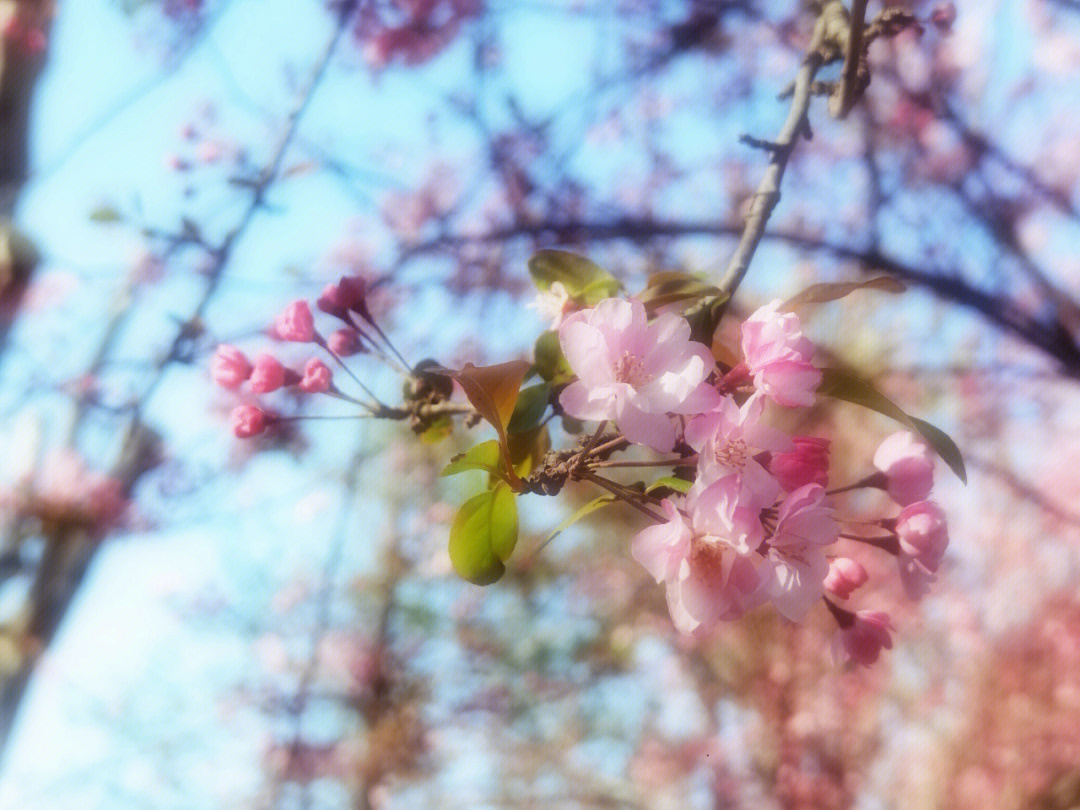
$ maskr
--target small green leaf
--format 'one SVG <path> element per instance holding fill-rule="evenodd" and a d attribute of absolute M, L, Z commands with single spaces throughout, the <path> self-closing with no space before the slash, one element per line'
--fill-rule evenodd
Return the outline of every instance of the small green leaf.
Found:
<path fill-rule="evenodd" d="M 556 282 L 561 283 L 570 297 L 580 304 L 591 306 L 618 293 L 622 286 L 616 278 L 585 257 L 566 251 L 549 249 L 540 251 L 530 258 L 528 265 L 531 277 L 539 290 L 546 291 Z"/>
<path fill-rule="evenodd" d="M 534 469 L 538 467 L 547 453 L 551 448 L 550 436 L 546 426 L 538 426 L 531 430 L 508 434 L 508 450 L 515 472 L 522 478 L 527 477 Z"/>
<path fill-rule="evenodd" d="M 921 435 L 963 483 L 967 483 L 966 469 L 961 452 L 953 440 L 944 432 L 927 422 L 910 416 L 866 381 L 846 371 L 833 368 L 822 368 L 823 379 L 818 389 L 818 394 L 854 403 L 886 415 Z"/>
<path fill-rule="evenodd" d="M 505 571 L 505 563 L 513 552 L 518 536 L 518 518 L 514 494 L 507 484 L 500 483 L 494 489 L 483 492 L 469 499 L 460 509 L 450 530 L 449 555 L 456 572 L 464 579 L 478 585 L 489 585 L 501 578 Z"/>
<path fill-rule="evenodd" d="M 96 207 L 89 213 L 89 219 L 93 222 L 101 224 L 111 224 L 123 221 L 123 217 L 119 210 L 114 206 L 106 203 Z"/>
<path fill-rule="evenodd" d="M 802 305 L 828 302 L 842 298 L 856 291 L 866 289 L 873 289 L 894 294 L 898 294 L 906 291 L 906 286 L 895 278 L 888 276 L 881 276 L 863 281 L 821 283 L 812 285 L 786 301 L 781 308 L 786 309 L 792 309 Z"/>
<path fill-rule="evenodd" d="M 542 548 L 559 534 L 585 517 L 603 507 L 618 500 L 613 496 L 607 495 L 600 496 L 588 502 L 559 524 L 544 540 L 540 548 Z"/>
<path fill-rule="evenodd" d="M 690 481 L 672 476 L 665 476 L 658 479 L 646 488 L 646 493 L 651 493 L 660 489 L 671 489 L 683 494 L 687 493 L 693 484 Z"/>
<path fill-rule="evenodd" d="M 535 367 L 540 376 L 549 383 L 558 384 L 565 382 L 573 377 L 573 373 L 562 351 L 558 335 L 555 331 L 544 331 L 537 339 L 534 348 L 534 357 Z"/>
<path fill-rule="evenodd" d="M 507 427 L 507 433 L 512 434 L 531 430 L 537 426 L 547 408 L 550 392 L 550 386 L 546 383 L 541 383 L 521 389 L 512 415 Z"/>
<path fill-rule="evenodd" d="M 495 440 L 489 440 L 476 445 L 470 448 L 464 453 L 454 456 L 440 474 L 442 478 L 473 470 L 481 470 L 500 477 L 505 477 L 505 473 L 500 468 L 501 453 L 499 442 Z"/>
<path fill-rule="evenodd" d="M 688 309 L 683 315 L 691 326 L 691 339 L 706 346 L 711 347 L 714 334 L 726 309 L 730 296 L 723 292 L 718 295 L 703 298 Z"/>
<path fill-rule="evenodd" d="M 453 421 L 449 415 L 443 415 L 433 420 L 420 435 L 421 441 L 427 444 L 434 444 L 448 437 L 453 431 Z"/>

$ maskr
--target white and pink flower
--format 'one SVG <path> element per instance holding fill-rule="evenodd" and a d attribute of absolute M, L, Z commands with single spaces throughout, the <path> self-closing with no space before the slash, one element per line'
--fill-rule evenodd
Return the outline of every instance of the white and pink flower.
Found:
<path fill-rule="evenodd" d="M 754 386 L 782 406 L 801 407 L 813 405 L 814 393 L 822 379 L 822 372 L 811 363 L 814 345 L 803 335 L 798 317 L 794 313 L 778 311 L 782 301 L 776 299 L 755 311 L 741 326 L 741 345 L 745 362 L 754 380 Z"/>
<path fill-rule="evenodd" d="M 707 347 L 690 340 L 690 327 L 684 317 L 665 313 L 649 323 L 644 306 L 637 300 L 605 299 L 594 308 L 570 315 L 558 329 L 564 355 L 578 379 L 561 392 L 560 403 L 566 414 L 579 419 L 595 421 L 612 420 L 629 441 L 666 453 L 674 446 L 676 435 L 670 414 L 696 414 L 715 405 L 720 397 L 705 381 L 716 365 Z"/>
<path fill-rule="evenodd" d="M 767 499 L 770 506 L 780 490 L 775 480 L 753 456 L 764 451 L 777 452 L 790 450 L 792 446 L 790 438 L 782 432 L 759 422 L 765 402 L 763 395 L 754 394 L 740 408 L 731 397 L 723 397 L 716 408 L 691 420 L 686 429 L 686 442 L 699 453 L 698 468 L 698 482 L 707 485 L 727 475 L 738 474 L 744 484 Z"/>

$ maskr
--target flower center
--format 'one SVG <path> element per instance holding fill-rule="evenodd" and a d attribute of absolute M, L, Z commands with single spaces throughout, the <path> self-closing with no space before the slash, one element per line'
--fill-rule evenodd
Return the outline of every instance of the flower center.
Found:
<path fill-rule="evenodd" d="M 714 451 L 714 457 L 717 463 L 740 471 L 745 467 L 749 454 L 746 443 L 741 439 L 736 439 L 716 444 Z"/>
<path fill-rule="evenodd" d="M 625 351 L 615 364 L 615 377 L 617 382 L 625 383 L 635 387 L 640 387 L 652 381 L 653 377 L 645 373 L 642 361 L 629 351 Z"/>

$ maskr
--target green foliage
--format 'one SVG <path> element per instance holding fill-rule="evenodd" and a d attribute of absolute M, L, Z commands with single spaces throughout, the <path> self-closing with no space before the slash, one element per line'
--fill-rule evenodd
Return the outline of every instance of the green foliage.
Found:
<path fill-rule="evenodd" d="M 506 429 L 508 434 L 514 434 L 532 430 L 537 427 L 547 408 L 550 395 L 550 387 L 546 382 L 537 384 L 521 389 L 515 408 Z"/>
<path fill-rule="evenodd" d="M 537 339 L 534 348 L 534 368 L 541 378 L 553 385 L 557 385 L 570 381 L 574 375 L 562 351 L 558 335 L 555 331 L 544 331 Z"/>
<path fill-rule="evenodd" d="M 692 483 L 688 480 L 672 476 L 665 476 L 658 479 L 647 487 L 645 492 L 651 494 L 659 490 L 669 489 L 680 493 L 685 494 L 690 490 Z"/>
<path fill-rule="evenodd" d="M 591 306 L 606 298 L 616 295 L 622 287 L 621 283 L 613 276 L 585 257 L 566 251 L 549 249 L 539 251 L 528 262 L 529 272 L 537 288 L 542 291 L 548 291 L 555 282 L 561 283 L 570 297 L 579 305 Z"/>
<path fill-rule="evenodd" d="M 499 442 L 495 440 L 489 440 L 476 445 L 470 448 L 464 453 L 455 455 L 439 475 L 444 477 L 450 476 L 473 470 L 483 470 L 495 476 L 505 479 L 505 470 L 500 466 L 501 454 Z"/>
<path fill-rule="evenodd" d="M 846 371 L 832 368 L 824 368 L 822 382 L 818 390 L 818 394 L 854 403 L 886 415 L 921 435 L 960 479 L 963 483 L 967 483 L 966 468 L 959 448 L 947 434 L 925 421 L 910 416 L 866 381 Z"/>
<path fill-rule="evenodd" d="M 647 312 L 652 316 L 660 308 L 677 303 L 683 303 L 689 306 L 704 299 L 727 298 L 721 289 L 694 275 L 678 271 L 663 271 L 650 276 L 647 286 L 637 297 L 644 305 Z"/>
<path fill-rule="evenodd" d="M 449 553 L 454 569 L 463 579 L 478 585 L 493 584 L 505 574 L 505 564 L 515 548 L 518 536 L 518 518 L 514 493 L 506 484 L 501 482 L 494 488 L 483 492 L 467 500 L 459 511 L 450 530 Z"/>
<path fill-rule="evenodd" d="M 94 208 L 89 214 L 89 219 L 93 222 L 101 224 L 115 224 L 123 221 L 124 217 L 116 207 L 110 204 L 103 204 Z"/>
<path fill-rule="evenodd" d="M 541 548 L 556 537 L 559 534 L 585 517 L 601 508 L 617 501 L 616 497 L 609 495 L 606 495 L 595 498 L 588 502 L 559 524 L 545 539 Z"/>

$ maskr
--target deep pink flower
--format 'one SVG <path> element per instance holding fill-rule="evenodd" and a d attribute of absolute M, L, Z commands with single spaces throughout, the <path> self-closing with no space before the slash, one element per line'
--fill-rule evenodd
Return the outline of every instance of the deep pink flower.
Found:
<path fill-rule="evenodd" d="M 673 314 L 662 314 L 650 323 L 643 305 L 636 300 L 605 299 L 594 308 L 573 314 L 560 325 L 559 336 L 563 351 L 578 379 L 561 393 L 560 402 L 567 415 L 586 420 L 612 420 L 630 441 L 664 452 L 672 449 L 676 436 L 669 414 L 698 413 L 715 405 L 720 397 L 704 381 L 716 365 L 707 347 L 690 340 L 690 327 L 684 318 Z"/>
<path fill-rule="evenodd" d="M 268 421 L 266 413 L 256 406 L 245 404 L 233 409 L 231 416 L 233 431 L 238 438 L 248 438 L 262 433 L 266 428 Z"/>
<path fill-rule="evenodd" d="M 345 318 L 349 307 L 346 298 L 341 292 L 339 285 L 331 283 L 329 283 L 324 288 L 322 293 L 316 302 L 317 308 L 327 314 L 340 318 Z"/>
<path fill-rule="evenodd" d="M 738 474 L 745 485 L 762 496 L 767 502 L 762 506 L 770 506 L 780 492 L 776 482 L 753 456 L 762 451 L 782 451 L 791 449 L 791 440 L 785 433 L 759 422 L 765 403 L 764 396 L 755 393 L 740 408 L 731 397 L 723 397 L 715 408 L 692 419 L 686 429 L 686 440 L 699 454 L 697 482 L 704 486 L 733 473 Z"/>
<path fill-rule="evenodd" d="M 251 376 L 253 368 L 244 353 L 231 345 L 220 344 L 217 348 L 210 364 L 210 372 L 213 379 L 217 384 L 228 389 L 236 389 Z"/>
<path fill-rule="evenodd" d="M 887 475 L 887 493 L 902 507 L 924 499 L 929 495 L 933 485 L 934 459 L 931 449 L 925 442 L 909 431 L 900 431 L 885 438 L 875 453 L 872 464 Z"/>
<path fill-rule="evenodd" d="M 855 560 L 844 557 L 834 557 L 829 564 L 829 570 L 823 583 L 825 589 L 840 599 L 847 599 L 852 592 L 867 582 L 868 576 L 863 566 Z"/>
<path fill-rule="evenodd" d="M 282 340 L 298 342 L 311 342 L 315 336 L 313 316 L 307 301 L 297 300 L 288 305 L 275 321 L 275 335 Z"/>
<path fill-rule="evenodd" d="M 312 358 L 305 364 L 303 377 L 299 383 L 299 388 L 308 393 L 323 393 L 329 390 L 332 384 L 332 372 L 322 361 L 316 358 Z"/>
<path fill-rule="evenodd" d="M 854 614 L 854 620 L 850 625 L 839 630 L 833 641 L 833 655 L 835 660 L 841 660 L 846 657 L 864 666 L 869 666 L 876 662 L 882 649 L 892 649 L 892 641 L 890 633 L 894 631 L 887 614 L 879 611 L 860 611 Z"/>
<path fill-rule="evenodd" d="M 804 436 L 794 436 L 791 440 L 794 445 L 794 451 L 775 453 L 769 463 L 769 471 L 786 491 L 790 492 L 812 482 L 827 487 L 830 439 Z"/>
<path fill-rule="evenodd" d="M 743 358 L 753 376 L 755 387 L 781 405 L 792 407 L 813 405 L 815 391 L 822 379 L 821 371 L 811 364 L 814 346 L 802 333 L 798 317 L 792 312 L 779 313 L 780 300 L 776 299 L 753 313 L 741 326 Z"/>
<path fill-rule="evenodd" d="M 833 509 L 823 505 L 825 494 L 823 487 L 817 484 L 807 484 L 788 495 L 779 507 L 775 531 L 768 541 L 766 587 L 769 596 L 783 615 L 794 621 L 800 620 L 812 604 L 823 595 L 825 578 L 829 571 L 829 564 L 824 554 L 825 548 L 837 540 L 839 532 Z"/>
<path fill-rule="evenodd" d="M 273 356 L 267 353 L 261 353 L 256 359 L 250 378 L 252 391 L 260 394 L 272 392 L 282 387 L 286 380 L 286 368 Z"/>
<path fill-rule="evenodd" d="M 931 573 L 937 570 L 948 544 L 948 532 L 945 514 L 937 504 L 931 501 L 921 501 L 906 506 L 897 517 L 896 531 L 902 551 Z"/>
<path fill-rule="evenodd" d="M 348 328 L 344 328 L 333 331 L 327 339 L 327 346 L 330 351 L 341 357 L 350 356 L 365 351 L 364 346 L 356 330 Z"/>

